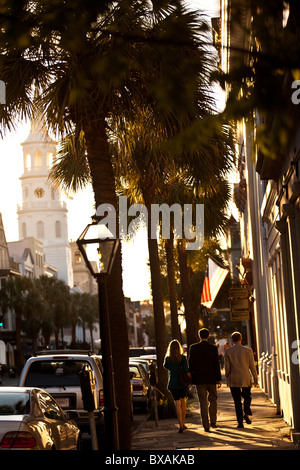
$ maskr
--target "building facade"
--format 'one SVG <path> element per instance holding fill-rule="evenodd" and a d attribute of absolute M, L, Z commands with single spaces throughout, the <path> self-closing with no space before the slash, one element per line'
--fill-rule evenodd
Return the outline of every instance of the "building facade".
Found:
<path fill-rule="evenodd" d="M 42 242 L 32 237 L 28 237 L 21 240 L 7 243 L 10 256 L 18 265 L 20 274 L 28 277 L 37 278 L 44 274 L 45 274 L 44 251 Z"/>
<path fill-rule="evenodd" d="M 300 182 L 300 109 L 291 102 L 291 75 L 287 72 L 283 78 L 282 84 L 293 123 L 289 133 L 285 152 L 281 152 L 272 160 L 254 143 L 255 133 L 261 124 L 268 126 L 271 133 L 272 126 L 276 126 L 276 115 L 266 123 L 263 116 L 256 112 L 254 128 L 246 119 L 240 119 L 236 124 L 237 184 L 235 194 L 235 202 L 238 209 L 241 235 L 241 271 L 250 275 L 253 300 L 253 310 L 255 326 L 258 368 L 261 387 L 273 402 L 277 410 L 291 427 L 293 436 L 298 440 L 300 428 L 300 372 L 299 368 L 300 324 Z M 220 38 L 221 64 L 223 71 L 227 73 L 238 65 L 249 65 L 249 54 L 240 54 L 240 50 L 249 51 L 255 40 L 251 34 L 251 16 L 248 1 L 221 0 Z M 230 21 L 232 8 L 236 3 L 240 9 L 240 20 L 238 24 Z M 291 14 L 286 23 L 281 22 L 276 25 L 278 29 L 289 27 L 289 21 L 296 25 Z"/>
<path fill-rule="evenodd" d="M 92 275 L 87 267 L 85 262 L 79 250 L 76 242 L 72 241 L 71 240 L 70 244 L 72 256 L 72 266 L 73 272 L 74 286 L 82 292 L 84 293 L 95 294 L 98 292 L 97 283 L 95 279 Z"/>

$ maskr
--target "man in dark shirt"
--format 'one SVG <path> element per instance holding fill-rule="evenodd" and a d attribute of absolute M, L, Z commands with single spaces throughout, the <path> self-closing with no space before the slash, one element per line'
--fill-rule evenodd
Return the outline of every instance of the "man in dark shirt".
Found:
<path fill-rule="evenodd" d="M 221 386 L 221 373 L 219 364 L 217 347 L 208 342 L 209 330 L 205 328 L 199 330 L 200 343 L 191 344 L 189 355 L 189 367 L 192 378 L 192 383 L 196 385 L 199 400 L 202 423 L 204 428 L 207 433 L 210 429 L 210 426 L 214 428 L 216 427 L 217 414 L 217 383 L 219 389 Z"/>

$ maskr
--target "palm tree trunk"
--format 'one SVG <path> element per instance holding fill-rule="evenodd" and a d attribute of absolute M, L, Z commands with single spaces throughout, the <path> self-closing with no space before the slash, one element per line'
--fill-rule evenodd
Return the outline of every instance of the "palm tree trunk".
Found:
<path fill-rule="evenodd" d="M 169 299 L 170 303 L 171 323 L 172 339 L 176 339 L 181 342 L 181 334 L 179 325 L 178 320 L 178 309 L 177 298 L 176 283 L 175 272 L 174 249 L 174 236 L 172 230 L 170 239 L 165 239 L 165 247 L 167 263 L 167 275 L 168 279 Z"/>
<path fill-rule="evenodd" d="M 108 301 L 110 317 L 110 322 L 113 364 L 115 383 L 116 401 L 118 409 L 119 438 L 120 450 L 127 450 L 131 448 L 131 404 L 129 366 L 129 348 L 123 289 L 122 284 L 122 270 L 121 247 L 117 253 L 112 271 L 107 283 Z M 97 117 L 94 121 L 91 115 L 90 121 L 84 123 L 83 128 L 85 135 L 87 150 L 87 155 L 91 173 L 94 193 L 95 197 L 96 207 L 104 203 L 111 204 L 117 209 L 117 205 L 114 176 L 106 131 L 106 125 L 104 117 L 101 121 Z"/>
<path fill-rule="evenodd" d="M 71 329 L 71 343 L 75 345 L 76 341 L 76 323 L 74 322 L 72 322 Z"/>
<path fill-rule="evenodd" d="M 91 345 L 91 349 L 92 351 L 94 350 L 94 346 L 93 333 L 93 326 L 90 326 L 89 330 L 90 330 Z"/>
<path fill-rule="evenodd" d="M 15 311 L 16 317 L 16 337 L 15 335 L 16 341 L 16 365 L 19 373 L 21 372 L 23 361 L 22 341 L 21 334 L 21 321 L 22 313 L 17 310 Z"/>
<path fill-rule="evenodd" d="M 198 330 L 197 307 L 193 300 L 189 277 L 187 259 L 187 255 L 184 243 L 178 243 L 178 254 L 180 274 L 182 292 L 185 311 L 186 329 L 187 343 L 188 349 L 191 344 L 198 342 Z"/>
<path fill-rule="evenodd" d="M 86 325 L 84 321 L 82 321 L 82 326 L 83 338 L 83 342 L 86 343 Z"/>
<path fill-rule="evenodd" d="M 55 326 L 54 334 L 55 338 L 56 349 L 60 349 L 59 346 L 59 326 Z"/>
<path fill-rule="evenodd" d="M 151 282 L 153 302 L 153 307 L 157 356 L 158 378 L 158 388 L 165 396 L 167 393 L 167 384 L 168 376 L 167 371 L 163 366 L 165 356 L 167 348 L 167 342 L 164 310 L 163 297 L 163 293 L 161 279 L 160 264 L 157 239 L 151 237 L 151 207 L 153 200 L 151 190 L 144 188 L 143 195 L 146 207 L 148 211 L 148 245 L 150 268 Z"/>

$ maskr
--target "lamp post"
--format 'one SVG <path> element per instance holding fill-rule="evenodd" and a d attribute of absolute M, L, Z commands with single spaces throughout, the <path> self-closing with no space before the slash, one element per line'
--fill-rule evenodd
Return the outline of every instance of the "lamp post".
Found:
<path fill-rule="evenodd" d="M 97 281 L 99 301 L 99 319 L 102 355 L 103 373 L 104 409 L 104 413 L 107 444 L 110 450 L 119 450 L 119 439 L 117 409 L 115 396 L 114 375 L 112 361 L 112 354 L 110 328 L 106 281 L 110 274 L 119 243 L 118 239 L 114 237 L 107 227 L 99 222 L 99 218 L 94 216 L 91 223 L 87 225 L 77 241 L 78 247 L 83 257 L 88 268 Z"/>

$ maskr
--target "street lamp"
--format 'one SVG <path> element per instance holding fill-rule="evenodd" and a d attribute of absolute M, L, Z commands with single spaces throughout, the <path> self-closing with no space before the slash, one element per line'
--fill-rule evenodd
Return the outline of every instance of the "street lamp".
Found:
<path fill-rule="evenodd" d="M 103 373 L 104 405 L 104 413 L 107 443 L 111 450 L 119 450 L 119 440 L 117 410 L 115 395 L 114 378 L 112 359 L 111 337 L 106 283 L 108 277 L 111 271 L 119 244 L 119 240 L 110 232 L 106 225 L 102 224 L 97 216 L 94 216 L 91 223 L 87 225 L 77 241 L 78 247 L 90 272 L 97 281 L 99 301 L 99 317 L 102 355 Z"/>

